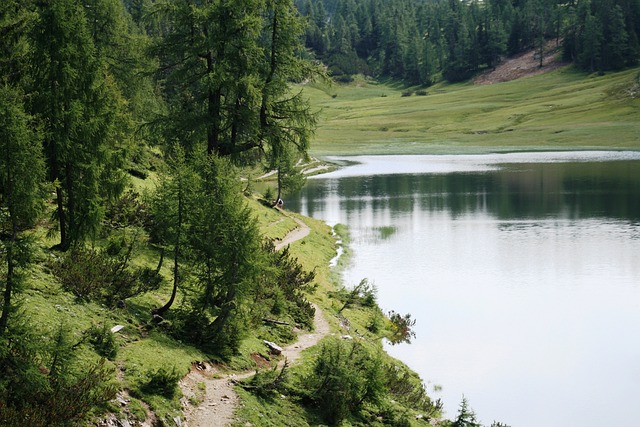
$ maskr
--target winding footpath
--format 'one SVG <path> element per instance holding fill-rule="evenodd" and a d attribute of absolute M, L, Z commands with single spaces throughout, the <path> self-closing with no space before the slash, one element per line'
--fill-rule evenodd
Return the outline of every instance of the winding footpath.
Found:
<path fill-rule="evenodd" d="M 276 241 L 275 248 L 277 250 L 279 250 L 290 244 L 307 236 L 310 232 L 310 227 L 300 219 L 291 216 L 290 218 L 294 220 L 299 226 L 293 230 L 286 235 L 283 240 Z"/>
<path fill-rule="evenodd" d="M 228 427 L 233 421 L 234 414 L 240 402 L 239 398 L 234 389 L 234 385 L 237 380 L 248 378 L 254 375 L 256 371 L 250 371 L 238 374 L 223 374 L 214 367 L 207 365 L 199 365 L 180 381 L 180 386 L 184 395 L 183 404 L 186 421 L 181 423 L 182 427 Z M 285 362 L 294 363 L 300 356 L 302 351 L 317 344 L 319 340 L 330 333 L 330 325 L 318 307 L 314 303 L 315 311 L 314 324 L 315 328 L 314 332 L 300 335 L 295 343 L 283 348 L 282 357 L 278 365 L 282 366 Z M 283 240 L 277 242 L 275 248 L 279 250 L 292 243 L 305 237 L 310 233 L 310 229 L 302 220 L 291 217 L 300 226 L 287 234 Z M 195 401 L 202 401 L 197 406 L 191 405 Z"/>

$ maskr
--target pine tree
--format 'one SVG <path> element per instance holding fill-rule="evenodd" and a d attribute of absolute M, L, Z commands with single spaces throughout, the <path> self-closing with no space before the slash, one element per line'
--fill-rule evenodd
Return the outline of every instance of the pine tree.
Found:
<path fill-rule="evenodd" d="M 53 0 L 49 2 L 39 4 L 37 24 L 34 28 L 34 48 L 32 63 L 35 72 L 34 79 L 32 110 L 43 124 L 46 161 L 50 181 L 55 184 L 56 192 L 57 216 L 60 232 L 60 248 L 66 250 L 73 244 L 95 234 L 101 224 L 105 203 L 119 195 L 124 185 L 124 175 L 122 171 L 125 153 L 120 134 L 122 116 L 120 109 L 123 101 L 113 81 L 106 71 L 94 45 L 88 25 L 83 4 L 75 0 Z"/>
<path fill-rule="evenodd" d="M 454 427 L 481 427 L 481 424 L 477 422 L 475 412 L 469 407 L 468 400 L 463 396 L 459 409 L 458 414 L 451 426 Z"/>
<path fill-rule="evenodd" d="M 257 227 L 239 189 L 239 182 L 228 159 L 211 156 L 199 155 L 195 160 L 201 175 L 192 207 L 189 213 L 188 248 L 193 266 L 195 279 L 188 302 L 189 310 L 187 317 L 191 319 L 192 325 L 199 325 L 199 331 L 193 333 L 196 343 L 217 354 L 224 356 L 229 351 L 235 352 L 242 336 L 244 328 L 241 321 L 244 306 L 254 287 L 264 259 Z M 191 326 L 187 325 L 187 329 L 192 330 Z"/>
<path fill-rule="evenodd" d="M 283 184 L 293 189 L 294 176 L 298 176 L 294 166 L 298 159 L 306 157 L 312 130 L 316 123 L 316 117 L 301 92 L 291 94 L 289 87 L 291 79 L 298 81 L 315 77 L 320 71 L 299 58 L 301 47 L 299 42 L 303 29 L 294 7 L 290 0 L 271 0 L 267 3 L 269 20 L 267 28 L 268 36 L 264 58 L 262 94 L 260 109 L 260 124 L 259 137 L 266 157 L 268 170 L 278 169 L 278 194 L 276 200 L 280 199 Z"/>
<path fill-rule="evenodd" d="M 171 308 L 175 301 L 182 279 L 181 264 L 186 257 L 184 253 L 187 239 L 186 232 L 189 222 L 189 213 L 193 205 L 194 193 L 198 178 L 196 173 L 186 159 L 184 150 L 180 145 L 176 144 L 167 156 L 167 172 L 161 176 L 160 183 L 153 196 L 152 203 L 153 228 L 151 234 L 152 240 L 162 247 L 162 255 L 167 247 L 173 250 L 173 283 L 171 296 L 167 302 L 161 307 L 154 309 L 153 313 L 162 316 Z"/>
<path fill-rule="evenodd" d="M 586 18 L 584 25 L 584 33 L 579 45 L 580 49 L 577 59 L 578 64 L 592 72 L 601 67 L 601 48 L 603 40 L 602 39 L 603 35 L 600 23 L 595 17 L 589 14 Z"/>
<path fill-rule="evenodd" d="M 3 281 L 4 287 L 0 320 L 0 336 L 5 332 L 13 306 L 12 297 L 21 280 L 20 270 L 26 267 L 29 257 L 28 239 L 24 238 L 22 232 L 32 226 L 43 210 L 44 192 L 43 194 L 44 167 L 39 136 L 33 130 L 32 121 L 25 112 L 20 91 L 0 82 L 0 152 L 4 154 L 0 158 L 0 254 L 6 264 Z"/>

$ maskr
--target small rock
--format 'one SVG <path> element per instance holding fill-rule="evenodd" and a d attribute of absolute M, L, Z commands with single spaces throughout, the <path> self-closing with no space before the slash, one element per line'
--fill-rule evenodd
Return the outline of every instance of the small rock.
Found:
<path fill-rule="evenodd" d="M 116 397 L 116 399 L 122 406 L 126 406 L 129 402 L 121 395 L 119 393 Z"/>
<path fill-rule="evenodd" d="M 122 330 L 126 326 L 121 325 L 117 325 L 113 327 L 109 330 L 113 333 L 116 333 Z"/>
<path fill-rule="evenodd" d="M 272 354 L 279 355 L 281 354 L 283 350 L 281 347 L 274 343 L 266 340 L 263 341 L 263 342 L 269 349 Z"/>

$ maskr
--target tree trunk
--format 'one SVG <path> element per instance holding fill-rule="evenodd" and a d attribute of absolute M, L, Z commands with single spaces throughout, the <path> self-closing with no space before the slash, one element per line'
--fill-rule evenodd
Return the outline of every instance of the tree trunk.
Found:
<path fill-rule="evenodd" d="M 163 245 L 160 250 L 160 258 L 155 271 L 157 272 L 155 273 L 159 273 L 163 265 L 165 251 L 165 247 Z"/>
<path fill-rule="evenodd" d="M 11 299 L 13 288 L 14 274 L 13 245 L 15 242 L 15 236 L 13 235 L 11 243 L 6 247 L 7 267 L 7 272 L 2 310 L 2 314 L 0 317 L 0 336 L 4 335 L 8 322 L 9 312 L 11 309 Z"/>
<path fill-rule="evenodd" d="M 221 312 L 216 318 L 210 325 L 210 333 L 214 336 L 222 332 L 224 327 L 227 322 L 231 317 L 233 310 L 233 306 L 232 302 L 234 301 L 236 293 L 234 289 L 230 289 L 227 293 L 224 301 L 221 305 Z"/>
<path fill-rule="evenodd" d="M 221 91 L 219 87 L 214 90 L 211 86 L 208 90 L 207 100 L 208 104 L 208 113 L 210 122 L 207 126 L 207 151 L 209 155 L 219 152 L 220 122 L 221 98 Z M 214 60 L 212 52 L 210 51 L 206 53 L 207 69 L 207 73 L 212 75 L 214 67 Z"/>
<path fill-rule="evenodd" d="M 161 316 L 169 310 L 175 300 L 179 283 L 179 267 L 180 245 L 183 215 L 183 197 L 182 188 L 180 187 L 178 191 L 178 211 L 176 239 L 174 246 L 174 259 L 173 274 L 174 278 L 172 292 L 169 301 L 164 306 L 152 310 L 152 314 Z M 178 184 L 182 186 L 182 183 Z"/>

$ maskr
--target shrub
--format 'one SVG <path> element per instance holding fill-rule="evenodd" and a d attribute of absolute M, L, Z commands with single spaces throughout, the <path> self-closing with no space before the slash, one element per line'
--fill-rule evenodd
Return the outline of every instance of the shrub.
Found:
<path fill-rule="evenodd" d="M 314 363 L 313 371 L 304 381 L 310 391 L 310 398 L 318 408 L 324 420 L 332 425 L 338 425 L 345 419 L 355 414 L 368 404 L 375 405 L 379 404 L 385 392 L 384 377 L 380 353 L 368 349 L 362 344 L 356 341 L 346 342 L 335 339 L 323 345 L 319 354 Z"/>
<path fill-rule="evenodd" d="M 115 256 L 119 255 L 127 248 L 129 243 L 125 234 L 123 233 L 113 233 L 108 237 L 107 242 L 105 249 L 106 253 L 111 256 Z"/>
<path fill-rule="evenodd" d="M 89 343 L 93 346 L 94 350 L 101 356 L 113 361 L 116 358 L 118 350 L 118 345 L 116 341 L 115 336 L 105 324 L 101 328 L 93 325 L 86 333 L 89 339 Z"/>
<path fill-rule="evenodd" d="M 440 400 L 433 403 L 427 394 L 423 383 L 419 376 L 403 365 L 390 364 L 385 367 L 385 380 L 389 393 L 395 401 L 402 403 L 405 407 L 410 407 L 417 411 L 421 411 L 429 417 L 435 417 L 439 416 L 442 409 L 442 404 Z"/>
<path fill-rule="evenodd" d="M 369 320 L 365 328 L 371 333 L 376 334 L 381 331 L 384 326 L 385 320 L 384 316 L 380 309 L 374 309 L 371 313 Z"/>
<path fill-rule="evenodd" d="M 65 289 L 71 292 L 79 299 L 99 301 L 113 307 L 117 302 L 158 288 L 162 282 L 162 278 L 158 272 L 146 267 L 130 269 L 128 265 L 131 247 L 124 256 L 110 256 L 107 250 L 99 250 L 77 246 L 67 253 L 57 262 L 52 265 L 52 270 Z"/>
<path fill-rule="evenodd" d="M 269 202 L 271 202 L 274 200 L 275 196 L 272 187 L 267 187 L 267 188 L 264 194 L 264 198 Z"/>
<path fill-rule="evenodd" d="M 407 91 L 403 91 L 401 94 L 402 97 L 408 97 L 412 95 L 413 93 L 412 91 L 408 90 Z"/>
<path fill-rule="evenodd" d="M 425 90 L 418 90 L 417 92 L 416 90 L 416 95 L 419 96 L 424 96 L 428 95 L 428 92 Z"/>
<path fill-rule="evenodd" d="M 130 226 L 146 226 L 150 224 L 150 219 L 149 206 L 141 200 L 140 196 L 137 192 L 129 190 L 125 193 L 115 202 L 108 207 L 105 217 L 105 222 L 110 229 L 121 229 Z"/>
<path fill-rule="evenodd" d="M 403 316 L 393 310 L 389 313 L 389 317 L 391 324 L 391 329 L 390 333 L 387 337 L 388 341 L 393 345 L 401 343 L 406 343 L 410 344 L 412 338 L 415 338 L 415 333 L 412 328 L 415 326 L 416 320 L 411 318 L 411 314 L 408 313 Z"/>
<path fill-rule="evenodd" d="M 315 271 L 305 271 L 296 258 L 292 257 L 288 247 L 280 251 L 276 251 L 272 242 L 266 242 L 263 246 L 267 264 L 267 271 L 262 277 L 259 284 L 256 288 L 255 298 L 258 303 L 253 310 L 254 319 L 262 320 L 266 317 L 284 318 L 288 320 L 292 320 L 295 325 L 312 329 L 315 309 L 311 303 L 307 300 L 306 295 L 316 289 L 315 278 Z M 284 332 L 277 332 L 284 337 Z"/>
<path fill-rule="evenodd" d="M 178 382 L 182 376 L 176 369 L 175 366 L 170 370 L 162 368 L 149 372 L 147 376 L 148 380 L 141 388 L 141 391 L 148 394 L 160 395 L 169 399 L 172 399 L 176 394 Z"/>
<path fill-rule="evenodd" d="M 251 379 L 248 384 L 242 386 L 246 389 L 251 391 L 255 394 L 264 398 L 272 397 L 277 392 L 284 388 L 285 383 L 288 378 L 288 365 L 285 360 L 283 367 L 278 371 L 277 366 L 270 370 L 258 371 Z"/>
<path fill-rule="evenodd" d="M 197 307 L 190 307 L 186 304 L 184 307 L 174 312 L 175 317 L 171 333 L 176 339 L 191 343 L 204 351 L 217 356 L 226 361 L 236 354 L 243 339 L 246 335 L 247 324 L 237 309 L 232 311 L 220 330 L 216 330 L 213 319 Z"/>
<path fill-rule="evenodd" d="M 102 360 L 89 365 L 76 363 L 70 332 L 62 325 L 52 337 L 35 334 L 27 325 L 20 325 L 19 329 L 10 329 L 7 335 L 0 338 L 0 426 L 20 426 L 27 425 L 31 427 L 84 425 L 83 421 L 96 409 L 107 404 L 115 395 L 114 370 Z"/>
<path fill-rule="evenodd" d="M 348 291 L 346 289 L 338 293 L 337 297 L 344 303 L 342 308 L 339 311 L 339 313 L 345 309 L 357 305 L 370 308 L 376 306 L 377 290 L 375 284 L 371 283 L 365 278 L 361 280 L 359 284 L 355 286 L 352 290 Z"/>

